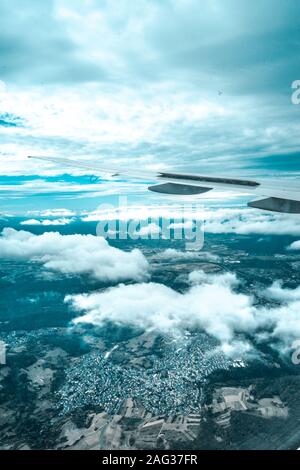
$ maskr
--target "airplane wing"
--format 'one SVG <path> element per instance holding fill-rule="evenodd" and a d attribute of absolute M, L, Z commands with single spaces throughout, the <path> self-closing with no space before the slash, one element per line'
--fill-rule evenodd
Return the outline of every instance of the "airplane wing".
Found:
<path fill-rule="evenodd" d="M 27 158 L 33 158 L 75 168 L 85 169 L 91 171 L 95 174 L 109 174 L 113 176 L 117 176 L 122 175 L 128 178 L 141 179 L 145 181 L 153 181 L 154 184 L 147 188 L 151 191 L 165 194 L 182 195 L 196 195 L 204 193 L 214 189 L 237 191 L 242 191 L 253 195 L 256 199 L 248 203 L 248 206 L 264 210 L 286 213 L 300 214 L 300 181 L 280 180 L 255 180 L 223 177 L 210 175 L 192 174 L 164 171 L 148 171 L 124 170 L 109 168 L 86 161 L 44 156 L 31 156 Z"/>

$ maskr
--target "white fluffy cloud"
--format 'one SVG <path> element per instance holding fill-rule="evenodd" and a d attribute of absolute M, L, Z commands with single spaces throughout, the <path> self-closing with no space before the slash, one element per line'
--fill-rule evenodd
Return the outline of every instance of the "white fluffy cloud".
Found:
<path fill-rule="evenodd" d="M 177 199 L 173 204 L 163 202 L 159 205 L 128 205 L 117 207 L 101 208 L 82 217 L 82 221 L 121 220 L 139 220 L 143 221 L 150 220 L 156 221 L 159 217 L 169 220 L 173 228 L 183 227 L 182 218 L 186 228 L 190 227 L 192 222 L 198 221 L 203 223 L 204 232 L 211 233 L 236 233 L 242 235 L 252 234 L 269 235 L 289 235 L 296 236 L 300 235 L 300 216 L 296 214 L 290 215 L 257 210 L 250 208 L 239 207 L 235 208 L 231 207 L 205 207 L 206 196 L 198 198 L 193 198 L 185 199 L 183 203 L 179 204 Z M 223 201 L 225 197 L 223 193 Z M 295 249 L 296 245 L 292 247 Z"/>
<path fill-rule="evenodd" d="M 202 251 L 198 251 L 198 252 L 194 250 L 188 251 L 182 251 L 171 248 L 169 248 L 161 252 L 156 256 L 157 255 L 154 256 L 163 260 L 191 260 L 200 259 L 204 261 L 216 262 L 220 260 L 219 256 L 213 254 L 208 252 Z"/>
<path fill-rule="evenodd" d="M 25 220 L 20 223 L 20 225 L 41 225 L 45 226 L 54 225 L 58 226 L 59 225 L 65 225 L 69 224 L 75 220 L 72 218 L 68 218 L 62 217 L 64 218 L 54 219 L 43 219 L 45 220 L 31 219 Z"/>
<path fill-rule="evenodd" d="M 290 348 L 294 339 L 300 337 L 300 321 L 299 317 L 300 301 L 299 289 L 294 291 L 289 291 L 275 284 L 266 293 L 266 297 L 270 296 L 270 292 L 277 292 L 277 298 L 280 302 L 279 307 L 257 307 L 252 297 L 236 291 L 238 280 L 234 274 L 210 275 L 198 271 L 190 274 L 189 279 L 192 286 L 183 294 L 161 284 L 151 283 L 143 283 L 136 285 L 121 285 L 109 289 L 104 292 L 67 296 L 65 300 L 70 303 L 74 310 L 84 314 L 75 319 L 74 323 L 90 323 L 96 325 L 101 325 L 107 320 L 122 324 L 129 324 L 150 330 L 154 330 L 169 334 L 179 334 L 187 328 L 201 328 L 221 342 L 224 351 L 230 354 L 235 350 L 245 351 L 249 350 L 249 345 L 245 337 L 259 332 L 258 338 L 270 341 L 279 340 L 281 349 Z"/>
<path fill-rule="evenodd" d="M 88 312 L 82 317 L 78 318 L 75 322 L 90 322 L 96 324 L 102 324 L 106 319 L 122 323 L 130 323 L 136 326 L 151 329 L 157 329 L 164 332 L 178 332 L 184 328 L 199 326 L 223 342 L 231 341 L 234 328 L 244 331 L 251 330 L 255 327 L 253 316 L 253 307 L 249 298 L 242 294 L 236 294 L 231 290 L 231 286 L 223 282 L 222 275 L 219 283 L 206 283 L 192 287 L 186 294 L 181 294 L 161 284 L 149 283 L 127 286 L 123 285 L 110 289 L 103 293 L 95 293 L 87 295 L 79 295 L 67 298 L 76 309 Z M 215 295 L 218 288 L 218 296 Z"/>
<path fill-rule="evenodd" d="M 300 240 L 294 242 L 286 249 L 291 250 L 300 250 Z"/>
<path fill-rule="evenodd" d="M 134 233 L 139 237 L 144 238 L 152 237 L 161 233 L 161 229 L 160 228 L 157 224 L 153 223 L 151 223 L 142 227 Z"/>
<path fill-rule="evenodd" d="M 267 289 L 266 293 L 269 297 L 278 301 L 287 303 L 291 301 L 300 301 L 300 286 L 299 286 L 295 289 L 291 289 L 285 288 L 285 290 L 282 286 L 282 282 L 280 281 L 275 281 L 270 288 Z M 299 321 L 300 323 L 300 318 Z"/>
<path fill-rule="evenodd" d="M 231 273 L 226 273 L 221 275 L 219 274 L 211 274 L 207 275 L 203 270 L 196 270 L 189 273 L 188 280 L 191 285 L 197 285 L 204 283 L 209 285 L 213 285 L 227 287 L 231 288 L 237 286 L 239 282 L 235 274 Z"/>
<path fill-rule="evenodd" d="M 5 228 L 0 239 L 0 257 L 11 259 L 21 259 L 39 262 L 47 269 L 56 271 L 67 274 L 86 274 L 98 280 L 109 281 L 113 282 L 131 279 L 138 281 L 147 279 L 148 275 L 148 262 L 140 251 L 136 249 L 130 252 L 126 252 L 110 246 L 107 241 L 103 238 L 91 235 L 62 235 L 57 232 L 48 232 L 38 236 L 26 231 L 17 231 L 11 228 Z"/>
<path fill-rule="evenodd" d="M 251 209 L 240 209 L 227 208 L 223 209 L 211 210 L 204 211 L 203 216 L 205 220 L 204 230 L 211 233 L 235 233 L 243 235 L 243 234 L 280 235 L 300 235 L 300 217 L 296 214 L 290 215 L 264 212 Z"/>
<path fill-rule="evenodd" d="M 71 217 L 76 215 L 76 213 L 75 212 L 68 209 L 62 208 L 55 208 L 53 209 L 48 209 L 40 211 L 37 210 L 33 211 L 28 211 L 27 215 L 37 215 L 41 217 Z"/>

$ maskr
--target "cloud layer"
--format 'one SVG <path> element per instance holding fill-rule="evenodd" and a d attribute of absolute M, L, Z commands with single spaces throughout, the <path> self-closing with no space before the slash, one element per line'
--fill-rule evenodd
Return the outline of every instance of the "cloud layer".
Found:
<path fill-rule="evenodd" d="M 253 297 L 237 291 L 238 280 L 234 274 L 210 275 L 201 271 L 191 272 L 189 279 L 192 286 L 183 294 L 161 284 L 151 283 L 143 283 L 136 285 L 121 285 L 109 289 L 104 292 L 69 296 L 65 299 L 75 311 L 84 314 L 75 319 L 74 323 L 90 323 L 96 325 L 101 325 L 108 320 L 121 324 L 128 324 L 149 330 L 153 330 L 169 334 L 179 334 L 189 328 L 200 328 L 220 341 L 225 351 L 229 352 L 250 349 L 250 345 L 246 337 L 254 337 L 255 333 L 259 332 L 258 338 L 272 342 L 280 341 L 280 349 L 291 348 L 293 340 L 300 337 L 300 326 L 299 313 L 300 303 L 299 288 L 294 291 L 283 289 L 279 284 L 275 284 L 265 293 L 266 299 L 275 296 L 280 305 L 275 307 L 256 307 Z"/>
<path fill-rule="evenodd" d="M 67 225 L 73 222 L 75 220 L 72 218 L 61 218 L 57 219 L 46 219 L 42 220 L 34 219 L 28 219 L 21 222 L 20 221 L 20 225 L 30 225 L 28 226 L 37 225 L 41 225 L 46 226 L 53 225 L 57 226 L 62 225 Z"/>
<path fill-rule="evenodd" d="M 251 234 L 272 235 L 300 235 L 300 216 L 296 214 L 292 215 L 271 213 L 271 212 L 258 211 L 251 209 L 240 209 L 226 208 L 224 209 L 210 210 L 204 211 L 203 216 L 205 223 L 204 227 L 205 231 L 212 233 L 235 233 L 243 235 Z"/>
<path fill-rule="evenodd" d="M 31 0 L 15 0 L 0 4 L 0 95 L 1 109 L 0 120 L 2 172 L 8 174 L 20 171 L 44 174 L 55 167 L 25 160 L 26 154 L 44 154 L 70 156 L 84 155 L 103 163 L 109 159 L 112 166 L 121 165 L 148 168 L 181 168 L 185 170 L 235 172 L 254 172 L 269 175 L 271 171 L 300 171 L 299 160 L 300 135 L 299 128 L 299 107 L 291 105 L 292 82 L 298 78 L 298 55 L 300 6 L 298 0 L 249 2 L 237 0 L 212 0 L 195 0 L 141 1 L 118 0 L 118 8 L 109 0 L 45 0 L 38 2 Z"/>
<path fill-rule="evenodd" d="M 0 239 L 0 257 L 10 259 L 18 259 L 41 263 L 46 269 L 60 272 L 66 274 L 86 274 L 97 280 L 114 282 L 131 279 L 138 281 L 146 280 L 148 276 L 148 262 L 140 251 L 136 249 L 130 252 L 125 252 L 110 246 L 105 239 L 91 235 L 62 235 L 57 232 L 48 232 L 41 235 L 35 235 L 29 232 L 23 231 L 17 231 L 11 228 L 5 228 Z"/>
<path fill-rule="evenodd" d="M 118 219 L 123 220 L 157 221 L 159 217 L 172 221 L 180 221 L 179 226 L 182 226 L 182 218 L 186 226 L 190 225 L 194 221 L 202 222 L 204 231 L 210 233 L 236 233 L 242 235 L 252 234 L 271 235 L 287 235 L 296 236 L 300 235 L 300 216 L 297 214 L 290 215 L 237 207 L 221 207 L 217 200 L 215 207 L 207 205 L 204 198 L 184 200 L 182 204 L 172 201 L 166 204 L 164 199 L 161 205 L 130 205 L 123 207 L 112 207 L 101 209 L 101 208 L 82 217 L 82 221 L 113 221 Z M 297 246 L 293 244 L 293 249 Z M 223 204 L 226 205 L 226 199 Z M 227 204 L 230 203 L 228 198 Z"/>

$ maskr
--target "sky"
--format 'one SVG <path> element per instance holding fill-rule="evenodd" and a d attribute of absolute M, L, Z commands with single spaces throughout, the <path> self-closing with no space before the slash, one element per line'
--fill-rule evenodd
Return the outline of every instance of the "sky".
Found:
<path fill-rule="evenodd" d="M 65 299 L 85 320 L 92 318 L 95 324 L 101 323 L 103 309 L 110 314 L 109 307 L 114 297 L 123 309 L 113 304 L 117 321 L 124 308 L 124 299 L 130 313 L 142 296 L 152 300 L 144 305 L 147 318 L 151 319 L 154 292 L 163 317 L 153 319 L 168 328 L 178 304 L 191 306 L 178 319 L 178 326 L 194 326 L 189 323 L 203 295 L 208 305 L 198 323 L 225 343 L 231 342 L 236 331 L 257 330 L 273 319 L 275 336 L 280 334 L 289 343 L 293 330 L 299 338 L 299 290 L 289 291 L 275 283 L 271 290 L 283 300 L 283 304 L 272 312 L 256 307 L 251 296 L 240 296 L 234 289 L 236 278 L 207 278 L 202 287 L 196 273 L 186 294 L 181 295 L 165 286 L 149 283 L 148 261 L 140 251 L 124 252 L 115 249 L 95 235 L 64 235 L 51 230 L 79 219 L 81 223 L 99 220 L 99 204 L 129 194 L 138 214 L 141 206 L 159 206 L 161 196 L 145 193 L 147 183 L 105 179 L 98 181 L 89 177 L 85 172 L 27 158 L 28 154 L 85 159 L 107 166 L 148 170 L 168 170 L 248 177 L 300 177 L 300 106 L 292 102 L 293 82 L 300 79 L 300 0 L 138 0 L 0 0 L 0 217 L 7 225 L 0 237 L 0 253 L 2 257 L 31 260 L 60 273 L 86 274 L 95 279 L 123 281 L 128 274 L 136 286 L 119 286 L 101 296 L 97 294 L 72 296 Z M 245 194 L 226 201 L 231 207 L 224 207 L 224 193 L 209 193 L 204 198 L 204 213 L 207 233 L 290 235 L 298 238 L 286 249 L 292 255 L 299 250 L 300 220 L 297 216 L 260 213 L 252 209 L 245 209 Z M 234 306 L 235 318 L 231 311 L 216 323 L 221 327 L 216 332 L 210 322 L 223 300 Z M 19 230 L 9 227 L 11 214 L 23 216 Z M 223 289 L 221 300 L 210 293 L 217 288 Z M 287 324 L 281 321 L 285 309 L 289 310 Z M 139 325 L 139 309 L 135 308 L 134 322 Z M 32 234 L 33 227 L 46 233 Z"/>
<path fill-rule="evenodd" d="M 58 174 L 65 171 L 49 164 L 25 160 L 28 154 L 84 158 L 116 166 L 149 169 L 167 169 L 241 175 L 300 174 L 300 106 L 291 103 L 292 83 L 299 78 L 299 56 L 300 38 L 299 27 L 300 5 L 297 0 L 264 0 L 253 2 L 246 0 L 146 0 L 117 0 L 3 0 L 0 5 L 0 149 L 1 171 L 3 175 L 43 175 Z"/>

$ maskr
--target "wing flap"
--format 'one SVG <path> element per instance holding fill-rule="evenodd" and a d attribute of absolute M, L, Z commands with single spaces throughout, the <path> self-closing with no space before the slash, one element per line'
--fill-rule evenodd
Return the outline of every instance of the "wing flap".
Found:
<path fill-rule="evenodd" d="M 209 188 L 197 186 L 183 184 L 171 183 L 165 183 L 157 185 L 150 186 L 147 188 L 151 191 L 165 194 L 178 195 L 195 195 L 204 193 L 209 191 L 213 188 Z"/>
<path fill-rule="evenodd" d="M 300 201 L 293 200 L 273 197 L 268 198 L 254 201 L 248 203 L 248 206 L 254 208 L 271 211 L 285 213 L 300 214 Z"/>

